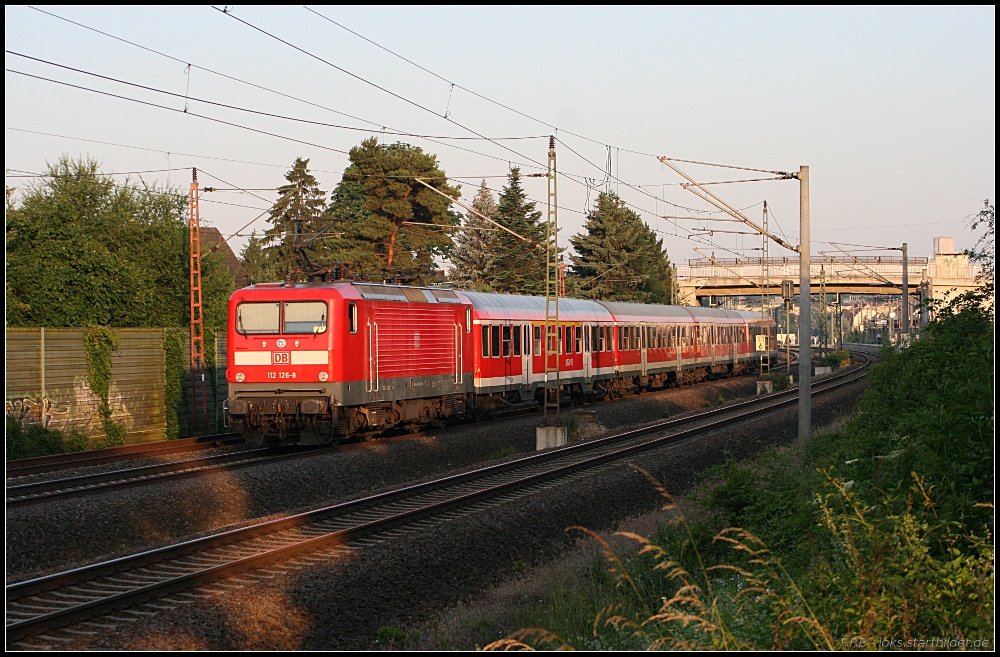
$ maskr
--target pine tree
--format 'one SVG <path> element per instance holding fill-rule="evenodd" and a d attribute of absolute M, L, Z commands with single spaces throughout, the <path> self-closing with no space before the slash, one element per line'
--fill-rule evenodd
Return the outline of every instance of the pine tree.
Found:
<path fill-rule="evenodd" d="M 252 283 L 273 281 L 278 278 L 264 248 L 264 239 L 256 237 L 256 231 L 253 231 L 251 236 L 241 253 L 242 263 L 244 270 Z"/>
<path fill-rule="evenodd" d="M 495 272 L 495 262 L 499 243 L 498 228 L 473 213 L 468 213 L 463 224 L 464 230 L 457 232 L 450 255 L 450 259 L 454 266 L 451 276 L 453 281 L 465 288 L 480 291 L 491 291 L 491 279 Z M 495 220 L 498 212 L 498 206 L 491 191 L 487 187 L 484 179 L 480 188 L 472 203 L 472 208 L 481 214 Z"/>
<path fill-rule="evenodd" d="M 267 261 L 273 266 L 275 274 L 283 279 L 289 277 L 297 270 L 308 270 L 316 255 L 317 248 L 312 245 L 304 248 L 300 246 L 324 227 L 323 222 L 318 220 L 324 210 L 326 193 L 319 189 L 317 180 L 308 170 L 309 159 L 296 158 L 291 169 L 284 175 L 288 183 L 278 188 L 278 198 L 270 210 L 269 220 L 273 226 L 264 233 L 263 243 Z"/>
<path fill-rule="evenodd" d="M 545 244 L 546 226 L 542 219 L 543 212 L 535 210 L 535 203 L 528 200 L 521 185 L 519 168 L 513 167 L 509 172 L 508 181 L 499 198 L 496 220 L 505 227 L 528 239 L 531 243 L 520 240 L 505 232 L 497 233 L 498 238 L 497 255 L 494 262 L 494 273 L 488 279 L 494 291 L 518 294 L 545 294 L 545 283 L 546 251 L 537 247 Z"/>
<path fill-rule="evenodd" d="M 446 257 L 452 246 L 451 235 L 433 225 L 447 226 L 459 224 L 459 216 L 450 209 L 451 201 L 420 184 L 415 178 L 421 179 L 452 198 L 460 197 L 460 190 L 447 184 L 447 178 L 434 155 L 425 153 L 418 147 L 401 143 L 381 145 L 372 137 L 350 151 L 350 165 L 345 171 L 327 214 L 338 223 L 336 229 L 344 232 L 343 241 L 337 245 L 337 253 L 352 261 L 356 272 L 359 265 L 353 258 L 361 257 L 372 278 L 392 279 L 407 282 L 428 283 L 432 281 L 435 257 Z M 380 260 L 381 276 L 378 271 L 374 257 Z"/>
<path fill-rule="evenodd" d="M 662 243 L 636 213 L 631 210 L 615 193 L 600 193 L 596 209 L 588 215 L 583 232 L 570 238 L 575 254 L 571 256 L 573 288 L 580 296 L 602 300 L 668 304 L 677 303 L 678 293 L 673 271 Z"/>

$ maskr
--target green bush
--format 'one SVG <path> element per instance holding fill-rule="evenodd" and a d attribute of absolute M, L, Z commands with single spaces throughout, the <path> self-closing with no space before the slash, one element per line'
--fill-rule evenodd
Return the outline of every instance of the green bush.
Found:
<path fill-rule="evenodd" d="M 850 366 L 851 358 L 850 352 L 846 350 L 839 350 L 828 355 L 825 360 L 828 365 L 835 368 Z"/>
<path fill-rule="evenodd" d="M 73 431 L 68 434 L 57 430 L 48 429 L 38 424 L 33 424 L 23 429 L 18 421 L 7 415 L 5 428 L 6 456 L 7 460 L 26 458 L 71 452 L 84 451 L 87 447 L 88 441 L 87 437 L 77 431 Z"/>
<path fill-rule="evenodd" d="M 787 374 L 772 372 L 768 374 L 768 378 L 773 384 L 774 391 L 780 391 L 788 389 L 789 385 L 789 378 Z"/>

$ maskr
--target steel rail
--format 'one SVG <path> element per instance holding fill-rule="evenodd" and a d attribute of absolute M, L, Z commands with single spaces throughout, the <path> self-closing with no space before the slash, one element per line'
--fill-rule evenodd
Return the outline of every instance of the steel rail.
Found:
<path fill-rule="evenodd" d="M 10 585 L 6 587 L 8 642 L 47 628 L 64 625 L 105 612 L 286 559 L 303 552 L 332 547 L 452 510 L 635 456 L 642 452 L 682 442 L 704 433 L 796 404 L 797 390 L 790 390 L 702 413 L 689 418 L 660 422 L 597 440 L 558 449 L 408 487 L 283 518 Z M 863 379 L 867 363 L 822 381 L 812 393 L 823 394 Z M 698 426 L 620 447 L 623 443 L 693 422 Z M 45 594 L 82 583 L 86 585 L 46 600 Z M 697 425 L 698 420 L 711 420 Z"/>
<path fill-rule="evenodd" d="M 84 475 L 74 477 L 36 482 L 6 487 L 6 508 L 30 505 L 57 499 L 144 485 L 169 478 L 174 479 L 199 476 L 220 470 L 227 470 L 259 463 L 281 461 L 317 451 L 315 448 L 264 448 L 226 454 Z"/>
<path fill-rule="evenodd" d="M 57 499 L 144 485 L 169 478 L 181 478 L 204 475 L 220 470 L 232 469 L 252 464 L 290 459 L 316 450 L 306 449 L 275 454 L 275 449 L 263 449 L 166 463 L 16 485 L 6 487 L 6 503 L 8 508 L 35 504 Z M 218 436 L 184 439 L 170 443 L 184 443 L 176 446 L 156 443 L 159 449 L 143 450 L 140 445 L 108 449 L 114 453 L 98 455 L 91 459 L 80 459 L 62 468 L 80 467 L 122 460 L 162 455 L 208 448 L 220 444 L 234 444 L 243 440 L 236 434 L 222 434 Z M 511 417 L 537 411 L 539 407 L 533 401 L 496 413 L 495 418 Z M 52 471 L 40 463 L 34 467 L 40 472 Z M 37 457 L 42 460 L 71 455 L 57 455 L 53 457 Z M 353 444 L 339 446 L 340 449 L 351 448 Z M 332 446 L 323 451 L 339 447 Z"/>
<path fill-rule="evenodd" d="M 243 438 L 233 432 L 215 435 L 123 446 L 21 459 L 6 462 L 6 479 L 66 469 L 96 465 L 112 462 L 190 451 L 197 451 L 242 442 Z"/>

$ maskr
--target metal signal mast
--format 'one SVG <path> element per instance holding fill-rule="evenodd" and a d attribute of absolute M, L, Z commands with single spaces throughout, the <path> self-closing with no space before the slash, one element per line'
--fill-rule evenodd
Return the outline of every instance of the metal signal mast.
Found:
<path fill-rule="evenodd" d="M 556 181 L 556 157 L 554 136 L 550 136 L 548 156 L 547 181 L 546 285 L 545 330 L 544 350 L 545 356 L 545 369 L 544 422 L 545 426 L 559 426 L 560 400 L 560 358 L 561 328 L 559 324 L 560 272 L 559 263 Z"/>
<path fill-rule="evenodd" d="M 191 427 L 193 431 L 198 424 L 199 410 L 201 419 L 207 422 L 207 396 L 205 380 L 204 335 L 202 296 L 199 190 L 196 167 L 192 171 L 192 180 L 189 193 L 190 289 L 190 346 L 191 396 Z"/>

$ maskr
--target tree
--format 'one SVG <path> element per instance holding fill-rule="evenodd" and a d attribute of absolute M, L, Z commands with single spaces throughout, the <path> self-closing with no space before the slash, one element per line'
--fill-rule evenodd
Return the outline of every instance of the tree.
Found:
<path fill-rule="evenodd" d="M 473 213 L 468 213 L 462 226 L 467 230 L 459 231 L 454 238 L 454 245 L 450 254 L 450 259 L 454 266 L 451 278 L 457 283 L 469 289 L 481 291 L 491 291 L 491 279 L 495 274 L 495 264 L 500 239 L 498 233 L 499 229 Z M 481 214 L 495 220 L 498 212 L 498 206 L 491 191 L 486 187 L 486 180 L 482 180 L 480 189 L 472 203 L 472 208 Z"/>
<path fill-rule="evenodd" d="M 546 226 L 542 219 L 542 212 L 535 209 L 536 204 L 528 199 L 521 185 L 519 168 L 513 166 L 508 175 L 508 180 L 499 198 L 496 221 L 531 242 L 525 242 L 505 232 L 497 233 L 498 242 L 493 274 L 490 285 L 494 291 L 517 294 L 545 294 L 546 254 L 544 247 L 546 236 Z"/>
<path fill-rule="evenodd" d="M 677 286 L 672 268 L 662 243 L 636 213 L 631 210 L 615 193 L 602 193 L 598 196 L 596 209 L 588 215 L 583 232 L 570 238 L 575 254 L 571 256 L 573 287 L 579 295 L 594 299 L 648 303 L 678 303 Z"/>
<path fill-rule="evenodd" d="M 63 157 L 48 168 L 45 181 L 25 187 L 19 195 L 6 195 L 6 320 L 8 326 L 80 327 L 145 327 L 186 326 L 189 321 L 189 247 L 187 217 L 187 195 L 129 180 L 119 183 L 100 173 L 97 161 Z M 233 276 L 224 264 L 221 252 L 203 257 L 202 274 L 204 317 L 207 328 L 225 326 L 228 300 L 235 286 Z"/>
<path fill-rule="evenodd" d="M 264 239 L 256 237 L 256 231 L 253 231 L 251 236 L 241 253 L 241 259 L 244 270 L 252 283 L 275 281 L 279 279 L 280 275 L 276 273 L 273 265 L 268 258 L 268 254 L 264 246 Z"/>
<path fill-rule="evenodd" d="M 372 137 L 350 151 L 350 164 L 345 171 L 326 215 L 337 224 L 331 230 L 343 231 L 343 243 L 331 243 L 330 253 L 351 261 L 354 267 L 369 270 L 377 276 L 377 266 L 381 264 L 382 278 L 425 283 L 431 282 L 435 257 L 447 256 L 452 245 L 450 234 L 433 226 L 451 226 L 459 223 L 459 216 L 450 209 L 451 201 L 418 182 L 418 177 L 453 199 L 460 196 L 460 189 L 448 185 L 446 175 L 440 168 L 435 155 L 425 153 L 418 147 L 402 143 L 381 145 Z"/>
<path fill-rule="evenodd" d="M 318 183 L 308 169 L 309 159 L 296 158 L 291 169 L 284 175 L 288 183 L 278 188 L 278 199 L 270 210 L 269 217 L 272 227 L 265 232 L 263 243 L 267 259 L 279 277 L 288 278 L 296 271 L 309 270 L 316 255 L 316 248 L 311 244 L 307 247 L 300 246 L 321 229 L 318 220 L 326 203 L 326 193 L 319 189 Z"/>

